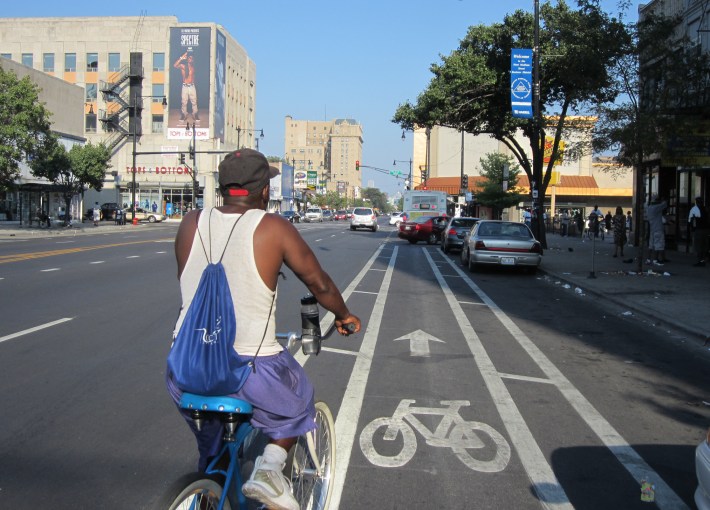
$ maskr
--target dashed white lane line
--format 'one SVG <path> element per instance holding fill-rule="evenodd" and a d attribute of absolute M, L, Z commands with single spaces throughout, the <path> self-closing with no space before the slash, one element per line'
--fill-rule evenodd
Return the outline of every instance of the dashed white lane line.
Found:
<path fill-rule="evenodd" d="M 134 256 L 128 256 L 125 258 L 129 259 L 136 258 L 140 258 L 140 256 L 136 255 L 132 255 Z"/>
<path fill-rule="evenodd" d="M 74 318 L 63 318 L 58 320 L 57 320 L 37 326 L 21 331 L 8 335 L 0 337 L 0 342 L 12 339 L 50 327 L 72 320 Z"/>
<path fill-rule="evenodd" d="M 47 272 L 58 271 L 61 269 L 59 268 L 47 268 L 49 269 L 44 269 L 40 271 L 42 272 Z"/>
<path fill-rule="evenodd" d="M 90 262 L 90 264 L 101 264 L 105 262 L 106 261 L 92 261 L 94 262 Z"/>

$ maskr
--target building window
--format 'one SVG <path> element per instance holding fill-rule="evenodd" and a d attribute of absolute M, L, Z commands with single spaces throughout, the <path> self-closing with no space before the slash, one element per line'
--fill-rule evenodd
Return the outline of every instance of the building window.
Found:
<path fill-rule="evenodd" d="M 108 53 L 108 72 L 114 72 L 119 71 L 121 66 L 120 59 L 120 53 Z"/>
<path fill-rule="evenodd" d="M 94 113 L 89 113 L 85 115 L 85 133 L 97 133 L 97 115 Z"/>
<path fill-rule="evenodd" d="M 54 65 L 55 67 L 54 58 L 54 54 L 52 53 L 44 53 L 43 58 L 43 71 L 46 72 L 54 72 Z"/>
<path fill-rule="evenodd" d="M 86 71 L 93 72 L 98 72 L 98 53 L 86 53 Z"/>
<path fill-rule="evenodd" d="M 163 53 L 153 53 L 153 71 L 164 71 L 165 69 L 165 54 Z"/>
<path fill-rule="evenodd" d="M 23 53 L 22 56 L 22 65 L 32 68 L 33 66 L 33 54 L 31 53 Z"/>
<path fill-rule="evenodd" d="M 153 84 L 152 87 L 152 97 L 152 102 L 158 102 L 162 103 L 165 94 L 164 92 L 164 88 L 165 88 L 164 84 Z"/>
<path fill-rule="evenodd" d="M 65 60 L 64 71 L 67 72 L 76 72 L 76 54 L 74 53 L 66 53 L 65 56 Z"/>
<path fill-rule="evenodd" d="M 152 115 L 152 133 L 161 133 L 163 132 L 163 128 L 164 116 L 161 114 L 158 115 L 156 115 L 158 114 Z"/>
<path fill-rule="evenodd" d="M 95 102 L 97 99 L 97 84 L 93 84 L 89 83 L 85 85 L 85 101 L 88 102 Z"/>
<path fill-rule="evenodd" d="M 12 54 L 10 53 L 3 53 L 1 54 L 0 55 L 1 57 L 10 60 L 12 59 Z"/>

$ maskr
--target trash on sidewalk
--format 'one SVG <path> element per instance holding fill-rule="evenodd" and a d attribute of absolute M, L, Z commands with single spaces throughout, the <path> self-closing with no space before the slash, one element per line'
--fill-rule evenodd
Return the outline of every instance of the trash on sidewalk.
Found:
<path fill-rule="evenodd" d="M 644 479 L 641 482 L 641 501 L 648 502 L 655 502 L 655 485 L 651 483 Z"/>

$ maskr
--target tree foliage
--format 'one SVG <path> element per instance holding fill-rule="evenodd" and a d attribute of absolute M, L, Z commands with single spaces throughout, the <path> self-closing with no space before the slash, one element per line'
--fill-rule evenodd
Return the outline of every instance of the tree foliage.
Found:
<path fill-rule="evenodd" d="M 51 114 L 39 100 L 39 88 L 27 77 L 20 79 L 12 72 L 0 67 L 0 189 L 10 188 L 19 176 L 19 166 L 20 162 L 33 159 L 37 154 L 44 140 L 50 136 L 50 118 Z"/>
<path fill-rule="evenodd" d="M 613 101 L 617 92 L 611 70 L 628 44 L 629 36 L 623 23 L 607 15 L 596 0 L 578 0 L 578 9 L 571 9 L 565 1 L 561 0 L 554 4 L 545 2 L 540 9 L 539 51 L 540 55 L 540 119 L 544 119 L 538 127 L 536 121 L 512 117 L 510 101 L 510 59 L 513 48 L 533 48 L 535 21 L 531 13 L 520 10 L 506 16 L 501 24 L 471 26 L 457 49 L 430 68 L 434 76 L 426 89 L 419 95 L 415 104 L 407 102 L 400 104 L 392 120 L 407 130 L 418 126 L 446 126 L 474 134 L 488 134 L 506 145 L 541 196 L 545 193 L 563 136 L 577 126 L 569 116 L 589 111 L 596 104 Z M 544 169 L 545 138 L 549 134 L 553 139 L 552 156 Z M 528 151 L 518 142 L 517 133 L 522 133 L 529 143 Z M 565 149 L 568 158 L 582 148 L 569 146 Z"/>
<path fill-rule="evenodd" d="M 481 169 L 481 174 L 484 178 L 482 185 L 482 189 L 476 193 L 476 200 L 479 204 L 493 208 L 494 218 L 499 218 L 502 210 L 517 205 L 521 200 L 522 196 L 516 189 L 520 171 L 519 167 L 514 163 L 514 159 L 510 156 L 498 153 L 489 153 L 480 159 Z M 504 166 L 508 166 L 507 190 L 503 188 L 504 174 Z"/>
<path fill-rule="evenodd" d="M 64 199 L 67 212 L 73 197 L 84 192 L 88 188 L 92 188 L 98 191 L 102 189 L 106 171 L 110 168 L 111 153 L 103 144 L 95 145 L 90 144 L 82 145 L 73 145 L 69 151 L 53 135 L 46 138 L 39 151 L 36 158 L 32 160 L 31 165 L 33 175 L 46 179 L 53 183 L 62 194 Z"/>

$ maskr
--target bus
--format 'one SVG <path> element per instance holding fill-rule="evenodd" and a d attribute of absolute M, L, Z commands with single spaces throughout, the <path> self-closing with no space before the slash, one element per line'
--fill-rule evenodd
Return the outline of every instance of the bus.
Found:
<path fill-rule="evenodd" d="M 447 193 L 443 191 L 419 190 L 409 190 L 404 192 L 403 197 L 403 211 L 407 216 L 408 221 L 420 216 L 441 216 L 447 214 Z"/>

